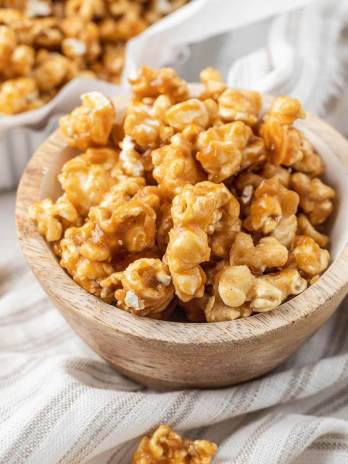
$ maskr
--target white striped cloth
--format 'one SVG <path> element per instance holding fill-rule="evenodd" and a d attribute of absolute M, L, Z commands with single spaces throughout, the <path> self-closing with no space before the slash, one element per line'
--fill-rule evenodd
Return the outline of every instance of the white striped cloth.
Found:
<path fill-rule="evenodd" d="M 0 464 L 7 464 L 93 464 L 128 464 L 139 437 L 160 423 L 169 423 L 176 429 L 193 437 L 205 437 L 219 443 L 219 449 L 216 462 L 222 464 L 348 464 L 348 303 L 282 367 L 265 377 L 239 386 L 217 390 L 200 391 L 196 390 L 159 393 L 148 390 L 124 378 L 99 359 L 80 341 L 48 299 L 24 263 L 16 246 L 13 230 L 4 238 L 4 226 L 0 238 L 6 246 L 0 268 Z M 7 207 L 7 223 L 11 221 Z"/>
<path fill-rule="evenodd" d="M 72 331 L 47 298 L 27 268 L 17 248 L 13 220 L 13 195 L 0 195 L 0 464 L 128 464 L 139 437 L 161 423 L 169 423 L 176 429 L 193 437 L 204 437 L 217 442 L 219 446 L 216 464 L 348 464 L 348 300 L 341 308 L 285 365 L 265 377 L 239 386 L 218 390 L 196 390 L 161 393 L 150 391 L 120 376 L 88 349 Z M 274 41 L 266 41 L 255 25 L 253 39 L 261 45 L 246 52 L 244 58 L 225 71 L 232 83 L 243 75 L 264 90 L 282 93 L 296 89 L 308 107 L 326 114 L 328 120 L 347 133 L 348 91 L 342 92 L 344 78 L 348 73 L 343 65 L 348 55 L 339 34 L 344 27 L 347 3 L 331 0 L 332 9 L 327 9 L 327 2 L 317 10 L 311 5 L 295 13 L 291 12 L 268 23 Z M 294 75 L 279 51 L 278 44 L 288 43 L 287 56 L 296 56 Z M 197 44 L 188 48 L 192 62 L 201 67 L 202 46 Z M 285 4 L 319 4 L 311 0 L 277 1 L 278 6 Z M 232 35 L 238 44 L 246 32 L 239 30 Z M 313 38 L 303 48 L 296 38 Z M 316 79 L 303 84 L 306 75 L 320 77 L 320 85 Z M 254 0 L 238 2 L 240 12 Z M 274 0 L 257 1 L 253 4 L 270 5 Z M 308 26 L 296 33 L 296 18 L 298 24 Z M 222 52 L 216 64 L 224 64 L 225 56 Z M 262 65 L 255 68 L 252 52 Z M 282 78 L 272 82 L 275 73 Z M 288 31 L 293 41 L 288 38 L 284 31 Z"/>

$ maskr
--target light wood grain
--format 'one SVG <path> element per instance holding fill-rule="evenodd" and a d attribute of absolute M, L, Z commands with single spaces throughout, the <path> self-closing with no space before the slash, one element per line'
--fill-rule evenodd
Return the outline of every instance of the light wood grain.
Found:
<path fill-rule="evenodd" d="M 167 322 L 136 317 L 103 302 L 80 288 L 60 267 L 50 249 L 28 216 L 28 208 L 35 201 L 48 195 L 55 197 L 59 189 L 55 176 L 63 161 L 74 154 L 67 146 L 61 135 L 56 131 L 35 153 L 23 176 L 18 189 L 16 214 L 18 234 L 22 249 L 32 270 L 49 296 L 78 335 L 94 350 L 120 372 L 133 379 L 155 388 L 221 387 L 242 382 L 259 376 L 268 372 L 285 360 L 330 317 L 348 291 L 348 243 L 318 282 L 301 294 L 274 311 L 231 322 L 204 324 Z M 348 143 L 336 131 L 314 116 L 309 116 L 305 123 L 306 127 L 322 138 L 339 160 L 348 179 Z"/>

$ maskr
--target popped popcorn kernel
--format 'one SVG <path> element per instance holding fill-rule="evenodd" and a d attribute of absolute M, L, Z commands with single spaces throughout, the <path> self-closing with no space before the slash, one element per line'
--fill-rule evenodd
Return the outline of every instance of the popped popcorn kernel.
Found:
<path fill-rule="evenodd" d="M 74 110 L 69 115 L 63 116 L 60 120 L 60 128 L 62 132 L 67 139 L 70 146 L 75 147 L 81 150 L 85 150 L 90 146 L 103 146 L 107 145 L 115 118 L 115 109 L 111 101 L 98 92 L 91 92 L 81 96 L 82 105 Z"/>
<path fill-rule="evenodd" d="M 304 118 L 305 114 L 302 109 L 300 102 L 298 100 L 287 97 L 277 97 L 274 101 L 269 111 L 264 117 L 264 121 L 260 128 L 260 136 L 264 139 L 266 147 L 271 152 L 271 161 L 275 164 L 281 164 L 286 166 L 290 166 L 302 160 L 304 156 L 304 151 L 302 146 L 304 138 L 302 133 L 292 126 L 295 120 Z"/>
<path fill-rule="evenodd" d="M 133 456 L 132 464 L 158 464 L 162 463 L 173 464 L 211 464 L 213 458 L 216 452 L 217 448 L 216 444 L 206 440 L 193 440 L 182 437 L 176 433 L 167 425 L 160 425 L 151 436 L 146 436 L 141 440 L 137 449 Z"/>

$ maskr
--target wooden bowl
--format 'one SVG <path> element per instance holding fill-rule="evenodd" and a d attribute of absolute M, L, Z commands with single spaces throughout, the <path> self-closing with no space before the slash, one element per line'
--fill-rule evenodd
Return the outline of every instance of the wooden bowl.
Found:
<path fill-rule="evenodd" d="M 34 223 L 29 219 L 28 208 L 33 202 L 46 197 L 57 197 L 59 190 L 57 175 L 63 163 L 74 154 L 57 130 L 36 152 L 28 165 L 18 188 L 16 213 L 18 233 L 23 252 L 32 270 L 51 299 L 77 334 L 97 353 L 124 375 L 153 388 L 221 387 L 238 383 L 260 376 L 273 369 L 285 360 L 332 315 L 348 291 L 348 241 L 345 229 L 347 224 L 348 198 L 348 142 L 333 129 L 316 117 L 309 115 L 301 127 L 325 160 L 328 167 L 327 177 L 338 192 L 339 201 L 331 232 L 333 261 L 329 268 L 320 279 L 303 293 L 271 312 L 229 322 L 203 324 L 160 321 L 137 317 L 103 302 L 78 286 L 59 265 L 49 246 L 39 234 Z"/>

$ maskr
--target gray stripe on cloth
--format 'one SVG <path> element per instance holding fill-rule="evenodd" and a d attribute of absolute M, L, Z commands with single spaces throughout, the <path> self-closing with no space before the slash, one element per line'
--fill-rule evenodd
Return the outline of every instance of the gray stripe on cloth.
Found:
<path fill-rule="evenodd" d="M 34 303 L 22 306 L 20 310 L 15 311 L 8 315 L 0 318 L 0 327 L 4 327 L 14 325 L 32 320 L 41 315 L 45 312 L 52 309 L 49 300 L 43 296 Z"/>
<path fill-rule="evenodd" d="M 196 404 L 200 404 L 199 399 L 201 397 L 201 393 L 197 391 L 192 391 L 190 392 L 183 392 L 179 394 L 173 404 L 161 419 L 161 423 L 170 423 L 174 427 L 179 427 L 182 421 L 185 417 L 189 417 L 194 409 Z"/>
<path fill-rule="evenodd" d="M 337 436 L 334 441 L 327 441 L 327 436 L 323 437 L 318 440 L 315 441 L 307 448 L 310 449 L 322 451 L 343 451 L 348 452 L 348 445 L 347 441 L 344 441 L 343 437 L 339 437 Z"/>
<path fill-rule="evenodd" d="M 134 449 L 137 445 L 137 440 L 132 440 L 131 442 L 127 443 L 119 448 L 120 449 L 116 450 L 108 460 L 106 464 L 119 464 L 129 462 L 124 459 L 127 457 L 132 453 L 133 455 Z"/>
<path fill-rule="evenodd" d="M 14 369 L 6 374 L 0 377 L 0 387 L 5 388 L 10 386 L 17 382 L 24 377 L 25 377 L 38 367 L 42 363 L 42 359 L 29 359 L 22 363 Z M 0 358 L 0 365 L 1 363 L 1 356 Z"/>
<path fill-rule="evenodd" d="M 291 376 L 286 390 L 280 399 L 279 403 L 284 403 L 290 400 L 297 398 L 305 389 L 307 385 L 315 367 L 314 366 L 309 368 L 310 367 L 294 368 L 291 372 Z"/>
<path fill-rule="evenodd" d="M 310 422 L 306 421 L 305 423 L 296 424 L 287 434 L 287 439 L 280 453 L 278 464 L 288 464 L 292 461 L 299 455 L 306 445 L 311 439 L 321 424 L 321 420 L 319 418 L 315 418 Z"/>
<path fill-rule="evenodd" d="M 18 352 L 26 351 L 27 352 L 29 351 L 33 353 L 38 351 L 42 353 L 42 350 L 56 345 L 56 344 L 64 342 L 68 339 L 75 337 L 74 333 L 65 325 L 63 325 L 58 328 L 56 328 L 50 332 L 47 332 L 42 336 L 38 339 L 34 340 L 28 340 L 27 342 L 23 342 L 19 347 L 17 344 L 4 346 L 6 347 L 2 348 L 7 351 Z"/>
<path fill-rule="evenodd" d="M 315 413 L 320 416 L 328 415 L 332 414 L 340 408 L 348 405 L 348 387 L 347 385 L 334 395 L 329 398 L 321 403 L 317 408 L 313 408 Z"/>
<path fill-rule="evenodd" d="M 3 464 L 24 464 L 60 419 L 72 408 L 75 401 L 84 393 L 86 393 L 86 387 L 75 384 L 64 387 L 64 388 L 50 399 L 23 428 L 21 432 L 6 453 L 2 457 Z M 47 417 L 49 420 L 49 427 L 47 423 Z"/>
<path fill-rule="evenodd" d="M 236 464 L 247 464 L 250 457 L 254 450 L 257 445 L 257 440 L 261 438 L 271 428 L 285 416 L 279 413 L 271 413 L 263 418 L 261 423 L 251 434 L 244 443 L 242 449 L 233 457 L 233 461 L 230 461 Z"/>
<path fill-rule="evenodd" d="M 307 414 L 320 416 L 331 412 L 334 405 L 336 401 L 342 401 L 343 395 L 347 393 L 348 395 L 348 380 L 347 376 L 345 377 L 347 373 L 348 367 L 348 357 L 347 357 L 342 367 L 340 374 L 339 373 L 337 384 L 340 385 L 343 381 L 343 386 L 337 391 L 331 395 L 324 399 L 320 398 L 318 404 L 306 411 Z"/>
<path fill-rule="evenodd" d="M 133 393 L 120 400 L 118 398 L 117 400 L 113 399 L 106 404 L 88 424 L 83 430 L 79 437 L 69 449 L 62 457 L 57 464 L 73 464 L 77 462 L 83 462 L 83 458 L 87 457 L 92 450 L 112 431 L 118 428 L 118 426 L 127 416 L 131 414 L 136 407 L 143 399 L 142 395 L 135 393 Z M 114 423 L 116 416 L 118 419 L 118 424 Z"/>

